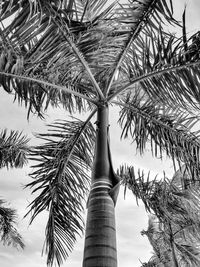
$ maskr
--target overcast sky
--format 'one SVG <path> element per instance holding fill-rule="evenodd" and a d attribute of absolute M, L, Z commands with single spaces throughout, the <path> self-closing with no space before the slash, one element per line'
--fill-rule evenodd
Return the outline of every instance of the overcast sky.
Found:
<path fill-rule="evenodd" d="M 29 219 L 22 219 L 26 212 L 26 208 L 32 198 L 29 190 L 23 190 L 23 185 L 27 184 L 31 180 L 28 176 L 31 170 L 27 167 L 21 170 L 0 170 L 0 197 L 9 201 L 10 206 L 17 209 L 19 216 L 18 224 L 19 230 L 23 236 L 26 246 L 24 251 L 17 250 L 9 247 L 5 247 L 0 244 L 0 266 L 5 267 L 22 267 L 26 266 L 31 267 L 45 267 L 46 257 L 41 257 L 41 253 L 44 240 L 44 232 L 46 220 L 46 213 L 37 218 L 31 226 L 28 226 Z M 123 190 L 121 190 L 116 210 L 117 237 L 118 251 L 118 266 L 136 267 L 141 265 L 139 260 L 146 261 L 150 258 L 152 249 L 150 246 L 146 237 L 140 235 L 140 231 L 147 228 L 148 217 L 142 205 L 138 207 L 133 196 L 129 193 L 124 201 L 123 196 Z M 120 144 L 120 135 L 119 130 L 116 126 L 117 117 L 112 109 L 110 113 L 112 120 L 110 128 L 111 132 L 111 143 L 113 155 L 113 162 L 115 169 L 122 163 L 134 164 L 134 166 L 145 170 L 150 170 L 152 175 L 161 174 L 164 169 L 169 179 L 173 174 L 172 162 L 162 162 L 158 160 L 152 160 L 149 153 L 142 157 L 136 156 L 135 147 L 127 141 Z M 32 133 L 45 131 L 45 122 L 33 117 L 27 123 L 25 109 L 14 103 L 12 97 L 2 90 L 0 90 L 0 129 L 5 128 L 22 131 L 30 137 L 33 137 Z M 200 0 L 189 0 L 184 2 L 183 0 L 174 0 L 174 8 L 175 12 L 180 20 L 185 3 L 187 3 L 187 17 L 188 31 L 195 33 L 200 28 L 200 21 L 199 17 L 200 11 Z M 82 263 L 83 245 L 83 238 L 78 240 L 71 255 L 63 267 L 80 267 Z M 49 110 L 46 121 L 51 122 L 57 119 L 62 119 L 67 117 L 63 110 Z"/>

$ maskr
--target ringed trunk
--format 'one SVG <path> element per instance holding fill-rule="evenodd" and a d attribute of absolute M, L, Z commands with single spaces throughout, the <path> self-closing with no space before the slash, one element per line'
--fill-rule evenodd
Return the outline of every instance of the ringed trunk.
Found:
<path fill-rule="evenodd" d="M 111 192 L 116 189 L 116 184 L 119 184 L 113 171 L 112 166 L 109 148 L 108 139 L 108 106 L 102 106 L 98 108 L 97 123 L 97 130 L 95 154 L 93 166 L 91 189 L 87 205 L 88 211 L 87 216 L 85 240 L 83 267 L 117 267 L 116 233 L 115 222 L 115 198 Z"/>

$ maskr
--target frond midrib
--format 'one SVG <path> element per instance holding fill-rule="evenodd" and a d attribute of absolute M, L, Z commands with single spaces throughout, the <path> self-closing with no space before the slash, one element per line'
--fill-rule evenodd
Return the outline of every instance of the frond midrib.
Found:
<path fill-rule="evenodd" d="M 23 75 L 21 75 L 10 73 L 0 71 L 0 75 L 4 75 L 10 77 L 27 81 L 31 82 L 35 82 L 41 84 L 45 86 L 47 86 L 58 89 L 58 91 L 63 91 L 63 92 L 71 94 L 77 96 L 90 102 L 96 105 L 98 104 L 98 100 L 95 98 L 91 98 L 84 95 L 80 93 L 67 88 L 63 86 L 54 84 L 43 80 L 41 79 L 36 78 Z"/>
<path fill-rule="evenodd" d="M 166 73 L 175 71 L 183 69 L 187 69 L 189 67 L 194 67 L 198 65 L 200 65 L 200 60 L 197 61 L 188 63 L 187 63 L 183 65 L 178 65 L 166 67 L 162 68 L 163 69 L 155 70 L 153 71 L 142 75 L 135 78 L 128 84 L 122 87 L 112 94 L 107 98 L 108 102 L 111 102 L 113 98 L 114 98 L 119 95 L 126 90 L 130 88 L 129 87 L 134 85 L 140 82 L 142 82 L 149 79 L 153 77 L 157 77 L 161 75 Z"/>
<path fill-rule="evenodd" d="M 115 75 L 123 60 L 129 48 L 134 40 L 138 34 L 142 27 L 144 27 L 144 21 L 146 17 L 147 17 L 152 10 L 152 6 L 154 5 L 157 0 L 155 0 L 150 3 L 149 8 L 140 20 L 134 32 L 131 32 L 128 40 L 127 41 L 125 47 L 124 45 L 124 49 L 119 57 L 115 67 L 112 74 L 106 91 L 108 95 L 109 93 L 109 91 L 112 85 Z"/>

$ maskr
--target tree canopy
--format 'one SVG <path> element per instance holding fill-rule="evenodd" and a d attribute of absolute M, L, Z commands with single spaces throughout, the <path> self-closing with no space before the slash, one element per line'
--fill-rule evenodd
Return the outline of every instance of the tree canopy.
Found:
<path fill-rule="evenodd" d="M 9 93 L 14 94 L 17 101 L 24 103 L 28 109 L 28 118 L 31 112 L 43 117 L 48 106 L 62 107 L 70 114 L 89 113 L 86 121 L 74 120 L 63 120 L 51 125 L 48 133 L 39 135 L 46 143 L 32 150 L 32 159 L 40 161 L 31 176 L 35 179 L 29 185 L 38 195 L 29 207 L 33 213 L 32 219 L 43 210 L 49 210 L 49 218 L 46 230 L 46 251 L 48 255 L 48 264 L 52 265 L 55 257 L 59 265 L 73 246 L 76 234 L 83 230 L 81 214 L 82 206 L 81 202 L 89 188 L 88 172 L 92 166 L 94 151 L 94 142 L 97 137 L 90 121 L 101 107 L 114 106 L 121 107 L 119 122 L 121 126 L 123 138 L 129 137 L 136 142 L 138 150 L 143 154 L 149 142 L 153 156 L 162 157 L 164 152 L 173 159 L 174 166 L 185 164 L 192 180 L 198 179 L 200 170 L 199 165 L 200 140 L 198 131 L 194 131 L 194 127 L 199 120 L 199 90 L 200 80 L 199 63 L 199 32 L 190 37 L 186 36 L 185 13 L 183 13 L 183 24 L 179 23 L 173 16 L 172 0 L 140 0 L 124 1 L 90 0 L 58 0 L 46 1 L 42 0 L 2 1 L 0 12 L 0 85 Z M 168 25 L 181 28 L 182 35 L 178 36 L 168 31 Z M 63 220 L 66 214 L 70 221 Z M 111 163 L 111 157 L 109 152 L 109 163 Z M 69 231 L 65 231 L 69 225 Z"/>

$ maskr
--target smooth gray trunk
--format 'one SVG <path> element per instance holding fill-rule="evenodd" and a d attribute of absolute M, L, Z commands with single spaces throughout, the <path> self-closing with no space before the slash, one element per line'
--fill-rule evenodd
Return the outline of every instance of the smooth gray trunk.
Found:
<path fill-rule="evenodd" d="M 88 209 L 86 227 L 85 242 L 83 262 L 83 267 L 117 267 L 116 233 L 115 222 L 115 203 L 114 198 L 115 192 L 110 194 L 116 186 L 118 182 L 112 168 L 111 160 L 108 141 L 108 106 L 102 106 L 98 108 L 97 125 L 97 133 L 95 153 L 93 167 L 91 189 L 88 201 Z"/>

